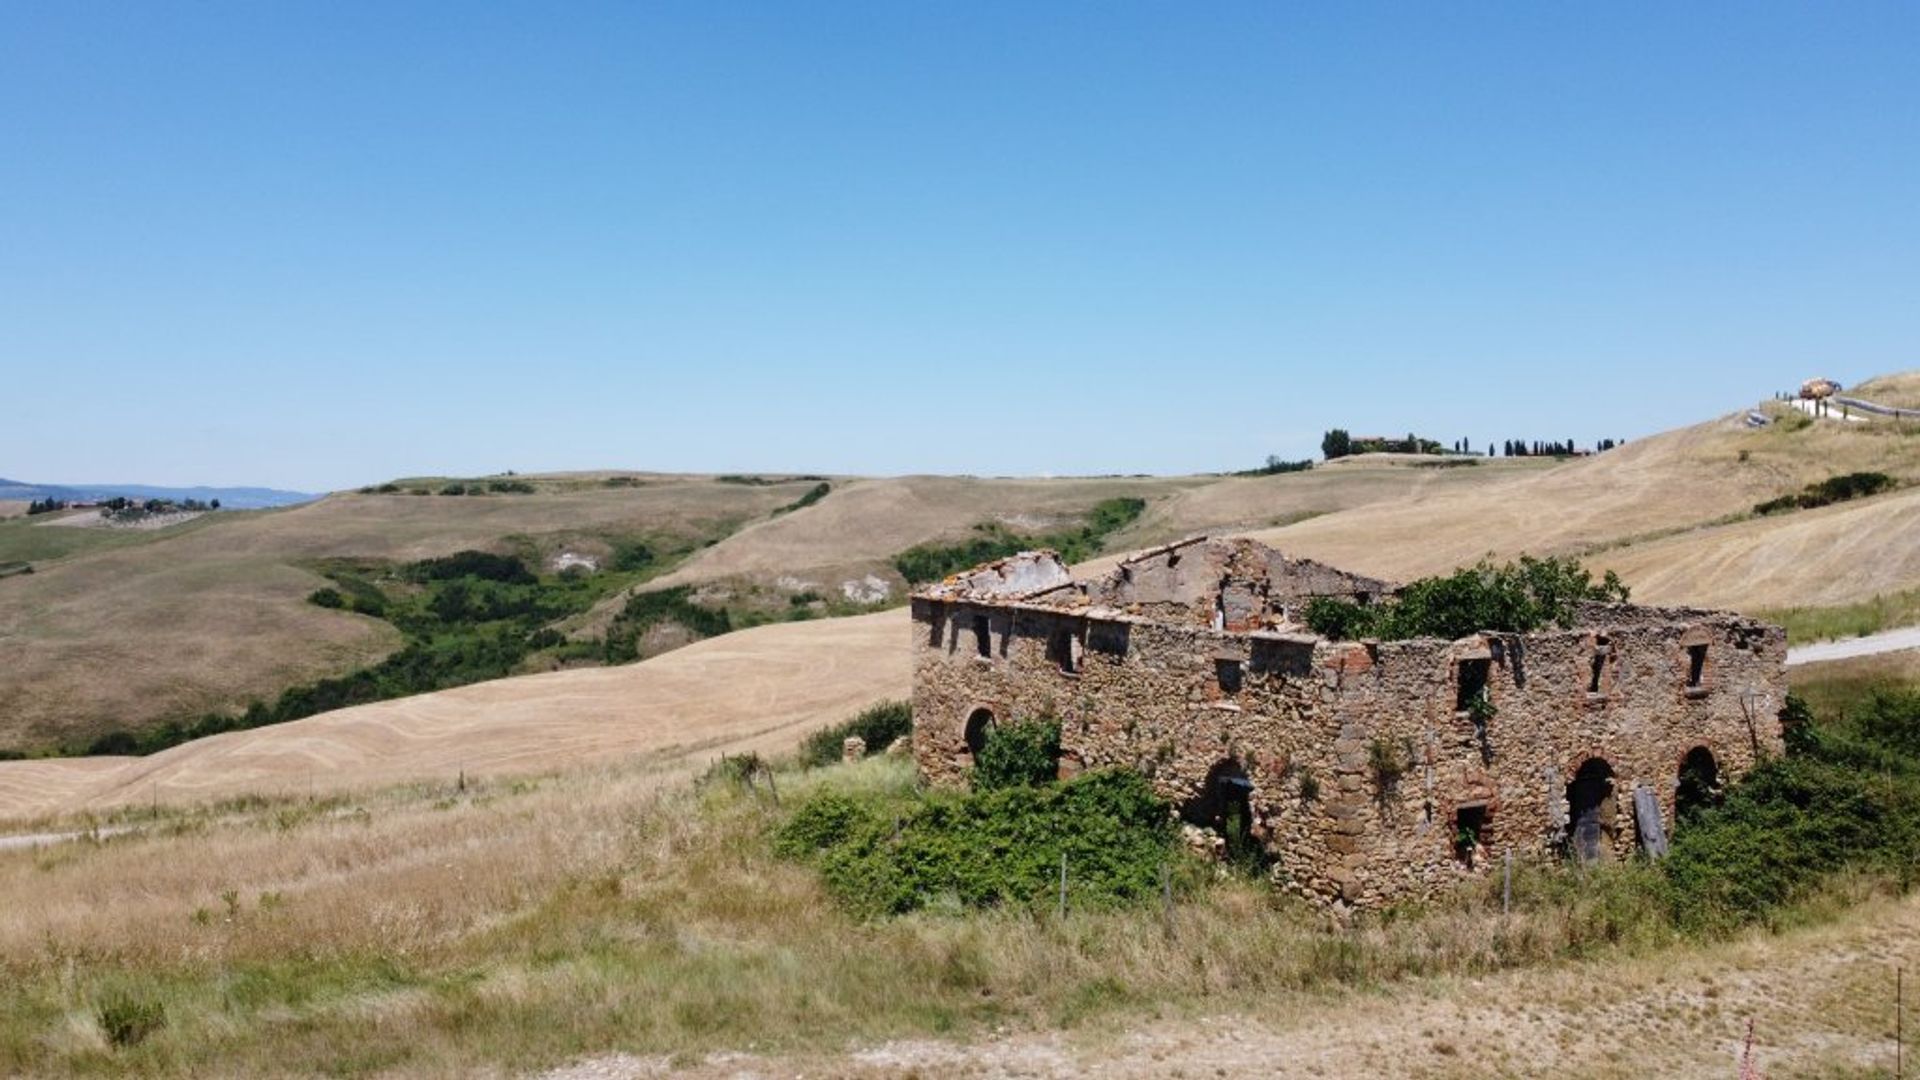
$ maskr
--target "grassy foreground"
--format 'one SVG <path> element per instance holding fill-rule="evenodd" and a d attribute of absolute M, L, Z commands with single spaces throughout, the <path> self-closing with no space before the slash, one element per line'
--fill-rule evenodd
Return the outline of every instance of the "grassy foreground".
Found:
<path fill-rule="evenodd" d="M 1050 903 L 963 915 L 941 910 L 867 921 L 847 914 L 807 865 L 775 855 L 772 839 L 800 806 L 823 791 L 886 803 L 916 799 L 909 766 L 880 759 L 690 790 L 650 760 L 514 783 L 416 786 L 325 800 L 240 800 L 195 811 L 127 812 L 135 831 L 0 858 L 0 1074 L 311 1075 L 517 1074 L 612 1049 L 692 1060 L 711 1050 L 820 1051 L 900 1036 L 1069 1027 L 1096 1019 L 1247 1013 L 1423 977 L 1469 976 L 1578 958 L 1654 953 L 1689 941 L 1665 907 L 1655 867 L 1627 866 L 1594 873 L 1531 869 L 1516 876 L 1514 912 L 1503 915 L 1496 887 L 1473 885 L 1448 904 L 1394 911 L 1345 929 L 1245 878 L 1205 877 L 1175 903 L 1052 913 Z M 1823 920 L 1862 895 L 1895 889 L 1890 879 L 1848 871 L 1774 913 L 1772 927 Z"/>

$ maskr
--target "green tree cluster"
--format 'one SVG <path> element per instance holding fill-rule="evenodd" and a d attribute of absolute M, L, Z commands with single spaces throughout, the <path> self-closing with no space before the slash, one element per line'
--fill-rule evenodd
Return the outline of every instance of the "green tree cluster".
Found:
<path fill-rule="evenodd" d="M 974 526 L 975 536 L 962 543 L 946 545 L 918 544 L 895 556 L 893 564 L 910 585 L 939 580 L 964 569 L 1029 550 L 1052 549 L 1068 563 L 1082 561 L 1101 552 L 1106 536 L 1137 519 L 1147 506 L 1144 500 L 1134 497 L 1119 497 L 1101 501 L 1089 511 L 1082 526 L 1035 535 L 1016 532 L 995 521 Z"/>
<path fill-rule="evenodd" d="M 1895 477 L 1876 471 L 1863 471 L 1839 475 L 1806 486 L 1802 491 L 1762 502 L 1753 506 L 1753 513 L 1760 515 L 1768 515 L 1798 509 L 1810 509 L 1878 494 L 1898 486 Z"/>
<path fill-rule="evenodd" d="M 1598 582 L 1574 559 L 1524 557 L 1497 567 L 1488 560 L 1449 575 L 1421 579 L 1405 586 L 1396 596 L 1370 605 L 1333 597 L 1314 598 L 1304 609 L 1305 620 L 1316 633 L 1334 640 L 1365 638 L 1396 640 L 1426 637 L 1456 639 L 1477 632 L 1528 632 L 1547 625 L 1572 626 L 1580 602 L 1625 603 L 1630 591 L 1611 570 Z"/>

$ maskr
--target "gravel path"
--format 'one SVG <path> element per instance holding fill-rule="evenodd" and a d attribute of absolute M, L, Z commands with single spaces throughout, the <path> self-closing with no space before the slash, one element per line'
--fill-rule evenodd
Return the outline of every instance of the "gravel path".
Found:
<path fill-rule="evenodd" d="M 1789 666 L 1845 659 L 1910 649 L 1920 649 L 1920 626 L 1899 628 L 1861 637 L 1789 647 L 1787 661 Z"/>
<path fill-rule="evenodd" d="M 129 826 L 114 826 L 88 831 L 51 832 L 0 836 L 0 851 L 35 848 L 78 839 L 90 836 L 102 838 L 131 831 Z"/>

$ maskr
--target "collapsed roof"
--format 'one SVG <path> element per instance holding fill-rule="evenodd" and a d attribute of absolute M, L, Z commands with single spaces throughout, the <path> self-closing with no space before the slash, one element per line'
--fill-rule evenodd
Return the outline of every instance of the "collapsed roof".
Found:
<path fill-rule="evenodd" d="M 1252 539 L 1197 536 L 1133 555 L 1101 577 L 1077 581 L 1056 553 L 1045 550 L 1020 553 L 947 578 L 914 594 L 925 599 L 1007 605 L 1076 612 L 1096 617 L 1130 617 L 1209 626 L 1234 633 L 1299 626 L 1305 603 L 1316 597 L 1339 597 L 1366 602 L 1395 591 L 1395 584 L 1342 571 L 1311 560 L 1291 558 Z"/>

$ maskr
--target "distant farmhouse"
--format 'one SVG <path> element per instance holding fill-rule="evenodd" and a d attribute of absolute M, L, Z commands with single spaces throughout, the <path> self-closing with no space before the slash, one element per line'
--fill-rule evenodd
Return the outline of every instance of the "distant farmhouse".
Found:
<path fill-rule="evenodd" d="M 1077 581 L 1052 552 L 1027 553 L 980 567 L 913 594 L 915 754 L 921 773 L 935 785 L 965 786 L 973 757 L 997 724 L 1050 717 L 1061 724 L 1061 775 L 1112 765 L 1138 769 L 1179 806 L 1196 840 L 1257 851 L 1283 886 L 1336 909 L 1366 908 L 1435 892 L 1491 868 L 1507 849 L 1524 858 L 1620 859 L 1640 846 L 1660 854 L 1683 811 L 1715 799 L 1721 784 L 1783 748 L 1779 713 L 1786 693 L 1784 630 L 1725 612 L 1586 602 L 1571 629 L 1476 634 L 1460 640 L 1331 641 L 1306 629 L 1301 610 L 1315 596 L 1377 601 L 1396 587 L 1279 552 L 1253 541 L 1199 538 L 1140 554 L 1099 579 Z"/>

